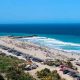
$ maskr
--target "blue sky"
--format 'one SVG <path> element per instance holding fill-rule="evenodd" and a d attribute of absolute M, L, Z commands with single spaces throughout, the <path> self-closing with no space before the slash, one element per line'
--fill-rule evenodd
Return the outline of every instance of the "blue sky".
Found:
<path fill-rule="evenodd" d="M 0 0 L 0 23 L 63 23 L 67 22 L 65 23 L 72 22 L 80 22 L 80 0 Z"/>

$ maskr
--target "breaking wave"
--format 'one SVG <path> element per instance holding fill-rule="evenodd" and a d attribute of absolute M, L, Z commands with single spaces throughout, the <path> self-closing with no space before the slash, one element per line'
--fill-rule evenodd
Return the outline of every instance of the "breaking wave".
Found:
<path fill-rule="evenodd" d="M 79 54 L 80 50 L 80 44 L 68 42 L 64 42 L 53 38 L 41 37 L 30 37 L 26 38 L 23 38 L 19 40 L 34 42 L 32 43 L 38 44 L 42 46 L 47 46 L 45 47 L 53 48 L 66 51 L 71 52 L 78 52 Z"/>

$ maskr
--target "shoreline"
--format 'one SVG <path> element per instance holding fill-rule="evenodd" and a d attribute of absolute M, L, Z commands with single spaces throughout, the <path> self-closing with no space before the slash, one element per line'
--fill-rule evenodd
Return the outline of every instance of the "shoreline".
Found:
<path fill-rule="evenodd" d="M 32 37 L 25 37 L 25 38 L 22 38 L 20 39 L 21 41 L 29 41 L 29 40 L 32 40 L 30 42 L 34 43 L 34 44 L 37 44 L 40 45 L 41 47 L 47 47 L 51 49 L 57 49 L 57 50 L 61 50 L 61 51 L 69 52 L 69 53 L 76 53 L 76 54 L 79 54 L 80 53 L 79 47 L 80 48 L 80 44 L 79 43 L 74 43 L 74 42 L 66 42 L 66 41 L 62 41 L 55 38 L 48 38 L 48 37 L 44 37 L 43 36 L 41 37 L 41 36 L 36 37 L 36 36 L 32 36 Z M 43 39 L 41 40 L 42 42 L 38 42 L 38 41 L 40 41 L 40 39 Z M 36 41 L 34 42 L 34 40 L 37 40 L 37 42 Z M 42 45 L 42 42 L 43 42 L 43 45 Z M 44 42 L 44 40 L 46 41 Z M 46 46 L 45 44 L 47 44 Z M 48 46 L 48 45 L 50 45 Z M 29 39 L 28 39 L 29 38 Z M 52 45 L 51 45 L 52 44 Z M 53 46 L 54 45 L 54 46 Z"/>
<path fill-rule="evenodd" d="M 22 38 L 26 39 L 27 38 L 38 37 L 42 37 L 36 34 L 32 34 L 26 35 L 28 34 L 21 36 L 10 35 L 4 36 L 0 36 L 1 37 L 9 37 L 14 39 L 18 39 Z M 62 48 L 58 48 L 53 46 L 52 50 L 53 49 L 54 49 L 65 52 L 69 53 L 80 54 L 80 51 L 76 49 L 71 49 L 73 50 L 69 49 L 70 50 Z M 71 45 L 74 47 L 75 45 L 75 47 L 80 46 L 80 45 L 76 43 L 70 42 L 64 42 L 64 46 L 65 44 L 66 43 L 66 44 L 69 43 L 69 47 Z M 42 47 L 46 47 L 51 49 L 51 47 L 43 46 L 39 45 Z M 43 37 L 46 38 L 48 39 L 49 38 L 47 37 Z M 49 36 L 50 39 L 54 39 L 55 38 L 50 38 Z M 55 45 L 54 43 L 53 45 Z M 64 47 L 66 47 L 65 45 Z M 14 34 L 15 34 L 15 33 L 14 32 Z M 57 40 L 57 39 L 56 38 L 56 40 Z M 59 39 L 59 41 L 60 41 L 60 40 Z M 62 42 L 63 42 L 63 41 L 62 40 Z M 32 41 L 32 43 L 33 43 L 33 42 Z M 34 44 L 35 44 L 35 43 L 34 42 Z M 57 45 L 57 44 L 56 43 L 56 45 Z M 67 45 L 67 47 L 68 47 L 68 46 Z M 70 43 L 71 43 L 71 44 L 70 44 Z"/>
<path fill-rule="evenodd" d="M 33 42 L 30 43 L 33 43 L 42 47 L 45 47 L 49 49 L 52 49 L 60 51 L 67 53 L 78 54 L 79 56 L 80 53 L 80 52 L 79 52 L 75 50 L 68 50 L 57 48 L 53 47 L 53 48 L 43 45 L 45 46 L 37 44 Z M 35 37 L 37 36 L 31 36 L 29 37 L 20 37 L 23 39 Z M 19 40 L 25 42 L 29 42 L 31 41 L 23 40 Z M 46 38 L 48 39 L 47 36 Z M 37 37 L 39 37 L 38 35 Z M 67 43 L 67 42 L 66 41 L 66 43 Z M 75 43 L 74 42 L 74 44 L 75 44 Z M 53 45 L 54 45 L 54 44 L 53 43 Z"/>
<path fill-rule="evenodd" d="M 76 58 L 76 59 L 79 59 L 80 58 L 80 54 L 74 53 L 73 52 L 68 52 L 63 50 L 58 50 L 58 49 L 52 48 L 51 50 L 50 48 L 38 45 L 31 42 L 23 42 L 18 40 L 15 41 L 15 38 L 14 37 L 13 38 L 8 36 L 0 37 L 1 38 L 3 39 L 3 41 L 7 42 L 8 41 L 9 41 L 8 39 L 13 40 L 10 42 L 10 44 L 7 44 L 7 46 L 11 47 L 10 46 L 12 47 L 13 46 L 14 46 L 14 48 L 17 48 L 18 49 L 15 45 L 13 45 L 14 43 L 17 44 L 17 45 L 19 47 L 20 45 L 18 45 L 18 44 L 23 44 L 23 47 L 24 47 L 24 45 L 28 48 L 22 49 L 21 51 L 26 52 L 25 49 L 28 49 L 29 46 L 26 46 L 26 45 L 31 45 L 32 46 L 33 51 L 29 51 L 29 53 L 31 53 L 31 55 L 42 58 L 43 57 L 43 59 L 47 58 L 47 57 L 45 57 L 46 55 L 44 55 L 44 52 L 45 52 L 45 54 L 47 53 L 49 57 L 53 57 L 51 55 L 63 55 L 69 58 Z M 36 50 L 36 49 L 40 49 L 39 51 Z M 41 53 L 40 51 L 42 50 L 43 52 Z M 35 53 L 35 51 L 38 51 Z M 41 54 L 42 56 L 39 56 Z M 43 57 L 43 55 L 45 56 Z M 16 43 L 16 42 L 18 42 Z M 0 42 L 1 43 L 1 42 Z M 11 46 L 12 45 L 12 46 Z M 40 48 L 41 48 L 41 49 Z M 20 49 L 19 49 L 20 50 Z M 27 51 L 28 51 L 28 50 Z M 45 51 L 46 51 L 46 52 Z M 40 53 L 39 52 L 40 52 Z M 50 54 L 49 54 L 50 53 Z M 33 55 L 34 54 L 34 55 Z M 36 55 L 37 55 L 37 56 Z M 69 55 L 69 56 L 68 56 Z M 45 57 L 45 58 L 44 58 Z"/>

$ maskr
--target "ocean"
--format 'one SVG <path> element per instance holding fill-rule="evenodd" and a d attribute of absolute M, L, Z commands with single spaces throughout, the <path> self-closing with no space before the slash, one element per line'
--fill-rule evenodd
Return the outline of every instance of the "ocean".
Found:
<path fill-rule="evenodd" d="M 0 27 L 0 36 L 10 35 L 17 36 L 23 36 L 34 35 L 38 35 L 38 36 L 30 38 L 20 39 L 24 41 L 29 41 L 35 43 L 35 44 L 39 44 L 41 46 L 50 47 L 48 48 L 53 48 L 66 51 L 71 52 L 75 52 L 80 53 L 80 24 L 76 23 L 77 24 L 1 24 Z"/>

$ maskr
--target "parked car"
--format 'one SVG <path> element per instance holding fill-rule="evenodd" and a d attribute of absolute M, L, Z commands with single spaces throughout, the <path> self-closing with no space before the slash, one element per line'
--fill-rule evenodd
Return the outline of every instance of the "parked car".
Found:
<path fill-rule="evenodd" d="M 76 62 L 76 65 L 80 66 L 80 63 L 78 62 Z"/>
<path fill-rule="evenodd" d="M 63 74 L 66 74 L 70 72 L 69 70 L 65 70 L 64 69 Z"/>
<path fill-rule="evenodd" d="M 74 72 L 70 72 L 67 74 L 73 77 L 77 77 L 76 73 Z"/>
<path fill-rule="evenodd" d="M 28 71 L 34 69 L 35 69 L 39 66 L 34 63 L 30 65 L 27 65 L 24 69 Z"/>

